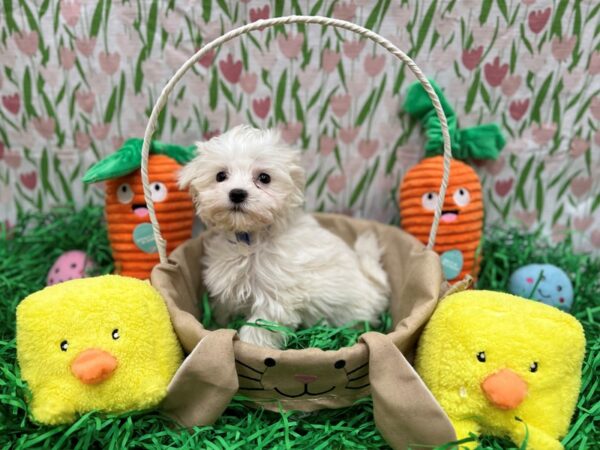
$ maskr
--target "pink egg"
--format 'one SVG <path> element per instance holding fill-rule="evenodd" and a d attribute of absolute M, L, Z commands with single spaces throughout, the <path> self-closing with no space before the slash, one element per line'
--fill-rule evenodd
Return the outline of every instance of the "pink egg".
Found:
<path fill-rule="evenodd" d="M 47 285 L 49 286 L 73 279 L 83 278 L 87 276 L 86 271 L 92 268 L 95 265 L 85 252 L 78 250 L 74 250 L 63 253 L 55 262 L 48 273 L 47 280 Z"/>

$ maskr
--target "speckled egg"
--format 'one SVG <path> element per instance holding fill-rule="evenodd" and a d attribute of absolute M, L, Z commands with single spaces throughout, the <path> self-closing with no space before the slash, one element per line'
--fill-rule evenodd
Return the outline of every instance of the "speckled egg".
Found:
<path fill-rule="evenodd" d="M 64 281 L 87 277 L 86 272 L 94 266 L 93 262 L 85 252 L 78 250 L 73 250 L 64 253 L 55 261 L 48 273 L 46 283 L 48 286 L 60 283 Z"/>
<path fill-rule="evenodd" d="M 548 305 L 557 307 L 563 310 L 570 310 L 573 300 L 573 286 L 567 274 L 560 268 L 550 264 L 531 264 L 522 267 L 515 271 L 511 276 L 509 284 L 509 291 L 516 295 L 537 300 Z"/>

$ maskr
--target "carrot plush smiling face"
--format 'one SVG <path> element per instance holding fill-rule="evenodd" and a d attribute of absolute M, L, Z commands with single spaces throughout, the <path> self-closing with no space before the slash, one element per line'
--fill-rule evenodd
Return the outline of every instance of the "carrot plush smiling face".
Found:
<path fill-rule="evenodd" d="M 159 260 L 148 209 L 144 196 L 140 170 L 142 139 L 131 139 L 124 143 L 123 148 L 93 166 L 84 177 L 84 181 L 91 182 L 106 180 L 106 213 L 108 225 L 108 230 L 117 274 L 139 278 L 148 278 L 153 267 Z M 194 211 L 190 195 L 177 187 L 176 177 L 181 166 L 193 158 L 196 150 L 192 147 L 182 147 L 152 141 L 148 167 L 151 195 L 162 233 L 167 241 L 167 252 L 171 251 L 191 236 Z"/>
<path fill-rule="evenodd" d="M 481 187 L 478 175 L 471 167 L 454 159 L 451 163 L 449 183 L 443 206 L 434 250 L 440 254 L 446 280 L 458 280 L 469 274 L 476 276 L 477 268 L 476 253 L 481 237 L 483 225 L 483 209 Z M 408 171 L 400 187 L 400 211 L 402 219 L 402 228 L 419 239 L 422 243 L 427 243 L 438 198 L 438 194 L 443 172 L 443 156 L 437 156 L 425 159 Z"/>

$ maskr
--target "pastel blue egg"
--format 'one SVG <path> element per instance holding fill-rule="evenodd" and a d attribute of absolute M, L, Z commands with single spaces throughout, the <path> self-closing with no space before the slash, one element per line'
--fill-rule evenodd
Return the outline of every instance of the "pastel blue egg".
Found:
<path fill-rule="evenodd" d="M 534 299 L 546 304 L 565 310 L 570 310 L 573 300 L 573 286 L 568 276 L 562 269 L 550 264 L 531 264 L 522 267 L 515 271 L 511 276 L 509 284 L 509 291 L 514 294 L 522 297 Z"/>

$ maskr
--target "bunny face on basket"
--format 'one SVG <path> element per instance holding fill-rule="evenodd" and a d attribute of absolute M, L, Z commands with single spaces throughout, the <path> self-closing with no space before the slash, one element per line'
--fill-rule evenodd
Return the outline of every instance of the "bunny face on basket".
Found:
<path fill-rule="evenodd" d="M 298 208 L 304 201 L 303 191 L 305 179 L 304 171 L 300 164 L 300 153 L 288 147 L 281 140 L 278 132 L 271 130 L 258 131 L 246 126 L 238 126 L 227 133 L 198 144 L 198 156 L 180 172 L 179 184 L 182 189 L 189 188 L 193 196 L 197 213 L 206 224 L 223 230 L 251 232 L 261 230 L 271 225 L 277 220 L 287 218 L 288 213 Z"/>

